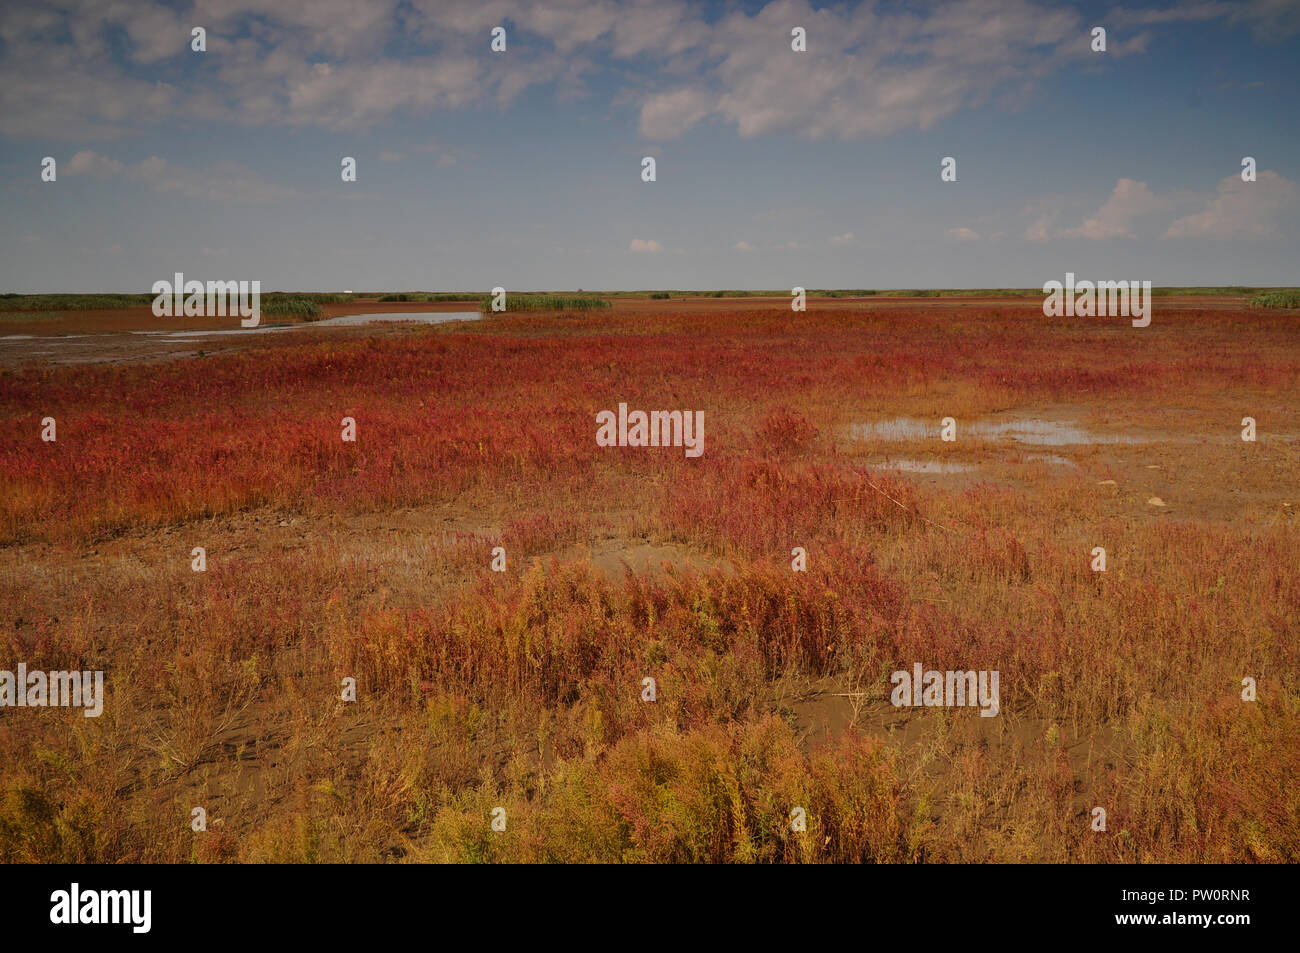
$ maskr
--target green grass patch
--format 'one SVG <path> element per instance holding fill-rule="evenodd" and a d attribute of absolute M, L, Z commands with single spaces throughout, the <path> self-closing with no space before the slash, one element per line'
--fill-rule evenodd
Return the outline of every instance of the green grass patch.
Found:
<path fill-rule="evenodd" d="M 1261 294 L 1251 298 L 1250 302 L 1251 306 L 1256 307 L 1282 309 L 1300 309 L 1300 290 L 1288 290 Z"/>
<path fill-rule="evenodd" d="M 24 294 L 5 293 L 0 295 L 0 312 L 40 312 L 119 309 L 151 304 L 154 296 L 141 294 Z"/>
<path fill-rule="evenodd" d="M 531 294 L 506 294 L 506 313 L 528 311 L 579 311 L 604 309 L 611 306 L 608 300 L 598 297 Z M 485 313 L 492 313 L 493 296 L 486 296 L 478 302 L 478 311 Z"/>
<path fill-rule="evenodd" d="M 317 304 L 339 304 L 350 303 L 357 297 L 353 294 L 333 293 L 316 293 L 312 292 L 294 293 L 287 293 L 277 292 L 276 294 L 292 297 L 302 298 Z"/>
<path fill-rule="evenodd" d="M 321 317 L 323 313 L 319 303 L 307 295 L 276 293 L 261 296 L 260 311 L 262 316 L 284 316 L 301 318 L 307 320 L 315 320 Z"/>

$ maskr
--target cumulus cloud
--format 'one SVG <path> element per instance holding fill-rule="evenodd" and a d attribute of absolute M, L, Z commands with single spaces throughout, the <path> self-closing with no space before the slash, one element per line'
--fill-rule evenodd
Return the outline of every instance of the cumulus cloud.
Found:
<path fill-rule="evenodd" d="M 662 246 L 656 240 L 644 240 L 635 238 L 630 241 L 629 250 L 635 253 L 656 253 L 662 250 Z"/>
<path fill-rule="evenodd" d="M 1145 183 L 1126 178 L 1120 178 L 1105 203 L 1077 227 L 1064 230 L 1064 237 L 1079 237 L 1091 239 L 1130 238 L 1134 237 L 1130 227 L 1134 220 L 1151 212 L 1167 207 L 1169 203 L 1156 197 Z"/>
<path fill-rule="evenodd" d="M 1163 231 L 1164 238 L 1248 238 L 1263 239 L 1283 237 L 1288 224 L 1300 224 L 1300 191 L 1295 184 L 1271 170 L 1260 170 L 1256 182 L 1243 182 L 1237 173 L 1221 179 L 1213 196 L 1175 190 L 1157 195 L 1145 183 L 1121 177 L 1103 204 L 1075 227 L 1059 229 L 1053 227 L 1065 206 L 1073 203 L 1062 197 L 1043 199 L 1031 203 L 1020 214 L 1033 219 L 1023 234 L 1027 241 L 1044 242 L 1054 238 L 1084 238 L 1094 240 L 1135 238 L 1135 225 L 1142 217 L 1200 206 L 1198 210 L 1174 219 Z"/>
<path fill-rule="evenodd" d="M 965 106 L 983 102 L 999 90 L 1023 90 L 1070 61 L 1088 54 L 1086 25 L 1076 11 L 1029 0 L 966 0 L 909 8 L 877 4 L 815 9 L 805 0 L 777 0 L 751 13 L 734 9 L 709 28 L 694 52 L 701 66 L 691 84 L 646 96 L 641 108 L 641 133 L 652 138 L 672 138 L 710 117 L 734 124 L 741 138 L 786 131 L 812 139 L 852 139 L 889 134 L 907 128 L 928 129 Z M 790 24 L 807 28 L 808 52 L 799 54 L 790 49 Z M 1128 51 L 1116 43 L 1115 55 Z"/>
<path fill-rule="evenodd" d="M 754 250 L 754 246 L 747 242 L 748 241 L 741 240 L 734 245 L 734 250 L 742 252 L 748 252 Z"/>
<path fill-rule="evenodd" d="M 849 244 L 854 241 L 854 234 L 851 232 L 847 232 L 840 235 L 833 236 L 829 239 L 829 243 L 833 246 L 841 246 Z"/>
<path fill-rule="evenodd" d="M 960 110 L 999 97 L 1014 101 L 1056 71 L 1090 60 L 1088 21 L 1075 9 L 1045 0 L 964 0 L 908 5 L 880 1 L 817 7 L 805 0 L 773 0 L 762 5 L 730 5 L 710 24 L 688 0 L 280 0 L 203 0 L 186 13 L 167 0 L 64 1 L 7 0 L 0 9 L 0 86 L 6 93 L 0 135 L 110 137 L 177 118 L 258 126 L 307 126 L 352 131 L 405 116 L 509 104 L 530 87 L 550 86 L 561 100 L 582 95 L 593 78 L 615 75 L 625 84 L 617 99 L 636 107 L 641 135 L 656 140 L 675 138 L 709 119 L 729 124 L 745 139 L 783 131 L 812 139 L 858 139 L 912 128 L 929 129 Z M 1168 10 L 1117 11 L 1108 16 L 1110 59 L 1145 49 L 1147 36 L 1131 31 L 1191 20 L 1244 24 L 1266 39 L 1300 31 L 1300 6 L 1288 0 L 1184 3 Z M 508 23 L 509 56 L 491 53 L 489 30 Z M 207 30 L 208 53 L 191 52 L 189 26 L 200 19 Z M 791 23 L 807 28 L 807 53 L 790 50 Z"/>
<path fill-rule="evenodd" d="M 1272 171 L 1259 171 L 1255 182 L 1243 182 L 1239 174 L 1228 176 L 1219 182 L 1216 196 L 1207 200 L 1200 211 L 1180 218 L 1173 222 L 1164 233 L 1165 238 L 1201 237 L 1206 238 L 1281 238 L 1283 223 L 1297 214 L 1297 185 Z"/>
<path fill-rule="evenodd" d="M 647 98 L 641 108 L 639 129 L 642 136 L 652 139 L 663 139 L 674 138 L 713 112 L 716 106 L 717 94 L 686 87 L 668 92 L 655 94 Z"/>
<path fill-rule="evenodd" d="M 405 115 L 509 104 L 530 87 L 549 84 L 560 98 L 582 95 L 593 77 L 613 71 L 629 85 L 620 96 L 637 107 L 643 136 L 669 139 L 710 118 L 733 124 L 743 138 L 785 130 L 811 138 L 852 139 L 915 127 L 924 129 L 996 92 L 1024 89 L 1087 52 L 1085 23 L 1077 12 L 1039 0 L 961 0 L 912 8 L 881 2 L 816 9 L 805 0 L 775 0 L 757 8 L 734 8 L 707 24 L 688 0 L 287 0 L 271 5 L 253 0 L 217 0 L 197 7 L 207 31 L 208 53 L 189 50 L 191 15 L 162 0 L 115 0 L 110 4 L 9 0 L 0 14 L 0 84 L 7 92 L 0 134 L 112 136 L 177 117 L 252 125 L 293 125 L 352 131 Z M 489 51 L 489 30 L 508 23 L 509 56 Z M 794 53 L 788 41 L 792 22 L 808 28 L 808 53 Z M 148 67 L 183 66 L 158 73 L 167 81 L 144 79 Z M 1124 51 L 1123 37 L 1113 38 L 1113 53 Z"/>
<path fill-rule="evenodd" d="M 1047 242 L 1050 238 L 1050 227 L 1053 217 L 1050 215 L 1041 215 L 1030 224 L 1026 229 L 1024 235 L 1025 239 L 1032 242 Z"/>
<path fill-rule="evenodd" d="M 969 227 L 961 226 L 957 227 L 948 228 L 945 233 L 949 238 L 964 241 L 970 241 L 979 239 L 979 233 Z"/>
<path fill-rule="evenodd" d="M 107 157 L 90 150 L 84 150 L 78 152 L 62 166 L 62 170 L 65 174 L 80 175 L 87 175 L 97 178 L 106 178 L 119 174 L 124 167 L 122 162 Z"/>
<path fill-rule="evenodd" d="M 404 114 L 426 115 L 436 110 L 509 103 L 528 87 L 545 82 L 571 92 L 592 65 L 587 57 L 570 48 L 616 32 L 616 5 L 600 0 L 599 32 L 592 36 L 582 13 L 594 4 L 471 2 L 459 0 L 408 3 L 397 0 L 286 0 L 271 6 L 252 0 L 228 0 L 204 5 L 201 14 L 180 16 L 161 0 L 119 0 L 106 4 L 9 0 L 0 13 L 0 84 L 6 92 L 0 135 L 110 137 L 178 117 L 252 125 L 282 124 L 352 130 Z M 511 57 L 491 60 L 488 26 L 512 20 Z M 196 15 L 207 29 L 207 53 L 191 52 L 189 27 Z M 161 73 L 179 85 L 143 80 L 141 67 L 186 66 Z M 390 55 L 389 43 L 415 38 L 425 46 L 401 57 Z M 552 15 L 556 6 L 573 8 L 567 20 Z"/>

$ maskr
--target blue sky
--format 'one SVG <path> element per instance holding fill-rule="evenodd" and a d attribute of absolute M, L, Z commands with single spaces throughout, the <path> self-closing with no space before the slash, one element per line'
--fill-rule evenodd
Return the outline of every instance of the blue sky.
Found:
<path fill-rule="evenodd" d="M 1182 284 L 1300 285 L 1300 0 L 1213 0 L 1145 5 L 1035 3 L 1028 0 L 840 4 L 750 3 L 327 0 L 6 3 L 0 13 L 0 291 L 141 291 L 178 271 L 199 279 L 261 279 L 263 290 L 384 290 L 575 289 L 1038 286 L 1071 270 L 1083 278 Z M 358 182 L 340 181 L 341 157 L 357 158 Z M 656 157 L 658 181 L 641 182 L 641 157 Z M 940 182 L 942 157 L 957 158 L 957 182 Z M 191 27 L 207 29 L 207 52 L 190 50 Z M 493 26 L 507 28 L 506 52 L 489 50 Z M 1090 50 L 1093 26 L 1107 28 L 1107 52 Z M 807 29 L 807 52 L 790 50 L 790 29 Z M 57 182 L 41 182 L 42 157 L 57 159 Z M 1241 182 L 1242 157 L 1257 159 L 1257 181 Z"/>

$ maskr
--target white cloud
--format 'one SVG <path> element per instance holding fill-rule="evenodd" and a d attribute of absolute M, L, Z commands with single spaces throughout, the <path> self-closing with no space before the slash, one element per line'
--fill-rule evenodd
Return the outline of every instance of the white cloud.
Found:
<path fill-rule="evenodd" d="M 656 253 L 662 250 L 662 246 L 656 240 L 644 240 L 635 238 L 630 241 L 629 250 L 635 253 Z"/>
<path fill-rule="evenodd" d="M 111 5 L 117 8 L 105 10 L 106 19 L 117 22 L 124 29 L 132 44 L 131 57 L 132 61 L 139 64 L 152 64 L 185 53 L 191 53 L 190 44 L 192 40 L 191 25 L 174 10 L 162 5 L 136 3 L 132 4 Z"/>
<path fill-rule="evenodd" d="M 1106 202 L 1097 211 L 1087 218 L 1077 227 L 1064 230 L 1061 234 L 1066 237 L 1080 237 L 1099 240 L 1119 237 L 1130 238 L 1134 237 L 1130 227 L 1134 220 L 1151 212 L 1168 207 L 1169 201 L 1158 199 L 1144 183 L 1120 177 Z"/>
<path fill-rule="evenodd" d="M 1026 229 L 1024 236 L 1026 240 L 1033 242 L 1047 242 L 1050 238 L 1050 226 L 1055 216 L 1051 214 L 1044 214 L 1035 219 Z"/>
<path fill-rule="evenodd" d="M 854 234 L 851 232 L 847 232 L 840 235 L 832 236 L 829 240 L 829 244 L 836 246 L 841 246 L 849 244 L 854 241 Z"/>
<path fill-rule="evenodd" d="M 1280 238 L 1283 223 L 1294 216 L 1298 205 L 1296 185 L 1273 171 L 1262 170 L 1254 183 L 1243 182 L 1239 174 L 1230 175 L 1219 182 L 1216 197 L 1207 199 L 1201 211 L 1178 219 L 1171 224 L 1163 235 L 1167 238 L 1201 237 L 1210 238 Z"/>
<path fill-rule="evenodd" d="M 670 139 L 711 118 L 733 124 L 742 138 L 785 131 L 810 138 L 854 139 L 912 128 L 928 129 L 956 112 L 1000 94 L 1015 100 L 1056 70 L 1088 61 L 1088 21 L 1077 10 L 1045 0 L 959 0 L 911 5 L 883 2 L 815 7 L 806 0 L 772 0 L 761 7 L 727 6 L 716 23 L 706 23 L 687 0 L 280 0 L 199 0 L 187 14 L 165 1 L 7 0 L 0 12 L 0 86 L 6 93 L 0 135 L 108 137 L 178 118 L 262 126 L 310 126 L 349 131 L 408 115 L 509 104 L 528 88 L 549 84 L 561 100 L 584 94 L 588 79 L 613 67 L 626 82 L 622 100 L 637 105 L 642 136 Z M 1266 37 L 1300 30 L 1300 7 L 1289 0 L 1246 0 L 1241 3 L 1191 2 L 1169 11 L 1116 11 L 1108 58 L 1144 49 L 1147 38 L 1124 30 L 1191 19 L 1247 24 Z M 489 29 L 509 22 L 509 55 L 489 51 Z M 208 53 L 191 52 L 189 26 L 197 19 L 207 28 Z M 808 52 L 790 50 L 790 25 L 808 28 Z M 167 82 L 142 80 L 138 67 L 168 64 Z M 390 51 L 398 39 L 413 52 L 398 59 Z"/>
<path fill-rule="evenodd" d="M 8 52 L 0 67 L 6 102 L 0 133 L 108 135 L 181 116 L 254 125 L 284 124 L 355 130 L 399 115 L 509 104 L 526 88 L 551 83 L 562 98 L 583 93 L 587 77 L 638 58 L 627 95 L 639 106 L 641 134 L 652 139 L 672 138 L 711 116 L 733 124 L 745 138 L 785 130 L 814 138 L 852 139 L 912 127 L 926 128 L 996 90 L 1024 87 L 1086 51 L 1080 14 L 1033 0 L 958 0 L 937 6 L 908 9 L 882 3 L 815 9 L 805 0 L 774 0 L 751 13 L 736 7 L 708 25 L 686 0 L 290 0 L 269 6 L 252 0 L 214 0 L 199 7 L 207 31 L 208 53 L 190 51 L 189 20 L 162 0 L 115 0 L 110 5 L 13 0 L 0 18 L 0 39 Z M 120 65 L 120 49 L 136 67 L 168 62 L 187 67 L 167 75 L 182 86 L 146 82 Z M 509 20 L 509 56 L 489 52 L 489 29 Z M 788 48 L 791 22 L 808 28 L 809 52 L 797 54 Z M 416 46 L 419 55 L 395 59 L 387 49 L 398 38 Z M 682 76 L 682 81 L 655 88 L 663 76 Z"/>
<path fill-rule="evenodd" d="M 947 228 L 945 234 L 950 238 L 965 241 L 979 240 L 979 233 L 966 226 Z"/>
<path fill-rule="evenodd" d="M 955 0 L 946 4 L 902 6 L 873 4 L 815 9 L 805 0 L 776 0 L 751 14 L 735 8 L 708 30 L 693 53 L 703 72 L 691 85 L 645 96 L 641 113 L 641 133 L 650 138 L 671 139 L 711 116 L 733 124 L 742 138 L 786 131 L 812 139 L 852 139 L 889 134 L 907 128 L 929 129 L 963 107 L 984 102 L 996 91 L 1020 92 L 1072 60 L 1082 60 L 1088 53 L 1086 24 L 1076 10 L 1024 0 Z M 797 54 L 790 49 L 790 24 L 806 26 L 809 51 Z M 1118 39 L 1111 44 L 1116 56 L 1129 50 Z"/>
<path fill-rule="evenodd" d="M 272 6 L 250 0 L 215 0 L 183 17 L 161 0 L 116 0 L 106 3 L 7 0 L 0 12 L 0 88 L 5 89 L 5 108 L 0 113 L 0 135 L 111 137 L 177 117 L 252 125 L 307 125 L 335 129 L 357 129 L 399 115 L 511 102 L 524 88 L 552 82 L 560 93 L 573 92 L 592 68 L 589 58 L 575 51 L 559 52 L 571 36 L 585 44 L 611 32 L 619 19 L 613 2 L 599 1 L 606 14 L 591 21 L 607 24 L 593 37 L 585 24 L 592 3 L 568 3 L 572 14 L 564 23 L 547 16 L 556 3 L 449 2 L 445 0 L 285 0 Z M 523 25 L 511 34 L 511 56 L 492 60 L 487 27 L 507 19 Z M 180 87 L 139 78 L 138 68 L 165 61 L 184 67 L 167 72 Z M 389 41 L 416 38 L 426 48 L 400 60 L 385 52 Z M 207 29 L 207 53 L 190 51 L 190 23 L 197 17 Z M 531 42 L 520 35 L 528 28 L 537 32 Z"/>
<path fill-rule="evenodd" d="M 1281 238 L 1288 222 L 1296 224 L 1300 205 L 1300 191 L 1295 184 L 1273 171 L 1262 170 L 1254 183 L 1243 182 L 1237 173 L 1220 180 L 1215 195 L 1198 194 L 1175 189 L 1157 196 L 1145 183 L 1125 178 L 1119 179 L 1106 201 L 1076 227 L 1059 229 L 1053 227 L 1065 206 L 1072 203 L 1061 197 L 1040 199 L 1027 206 L 1020 215 L 1034 218 L 1023 234 L 1027 241 L 1044 242 L 1054 238 L 1083 238 L 1097 240 L 1135 237 L 1135 223 L 1146 216 L 1199 204 L 1200 210 L 1175 219 L 1163 232 L 1165 238 L 1207 237 L 1212 238 Z"/>
<path fill-rule="evenodd" d="M 119 174 L 123 168 L 123 163 L 99 154 L 90 150 L 84 150 L 78 152 L 62 166 L 62 170 L 65 174 L 80 175 L 87 175 L 97 178 L 106 178 Z"/>
<path fill-rule="evenodd" d="M 747 242 L 748 241 L 741 240 L 734 245 L 734 250 L 742 252 L 754 251 L 754 246 Z"/>
<path fill-rule="evenodd" d="M 651 139 L 663 139 L 674 138 L 707 116 L 715 109 L 717 98 L 715 94 L 689 87 L 684 87 L 671 92 L 655 94 L 648 97 L 643 104 L 640 112 L 639 131 L 643 137 Z"/>

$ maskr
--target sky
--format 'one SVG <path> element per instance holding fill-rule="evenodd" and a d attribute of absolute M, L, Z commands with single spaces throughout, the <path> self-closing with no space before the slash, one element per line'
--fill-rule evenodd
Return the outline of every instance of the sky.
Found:
<path fill-rule="evenodd" d="M 534 290 L 1039 287 L 1049 279 L 1150 280 L 1156 285 L 1300 285 L 1300 0 L 1201 0 L 1127 5 L 994 0 L 859 3 L 516 0 L 197 0 L 3 0 L 0 20 L 0 292 L 142 292 L 178 271 L 198 280 L 259 280 L 265 290 Z M 343 157 L 356 159 L 356 182 L 342 181 Z M 955 182 L 940 179 L 943 158 L 955 158 Z M 656 159 L 656 181 L 642 181 L 645 156 Z M 1243 157 L 1255 159 L 1255 181 L 1242 181 Z M 1105 28 L 1106 51 L 1094 51 L 1093 28 Z M 505 29 L 505 51 L 491 49 L 495 27 Z M 42 181 L 45 157 L 55 159 L 55 181 Z M 805 30 L 806 50 L 792 50 L 794 28 Z M 194 51 L 193 28 L 204 28 L 206 50 Z"/>

